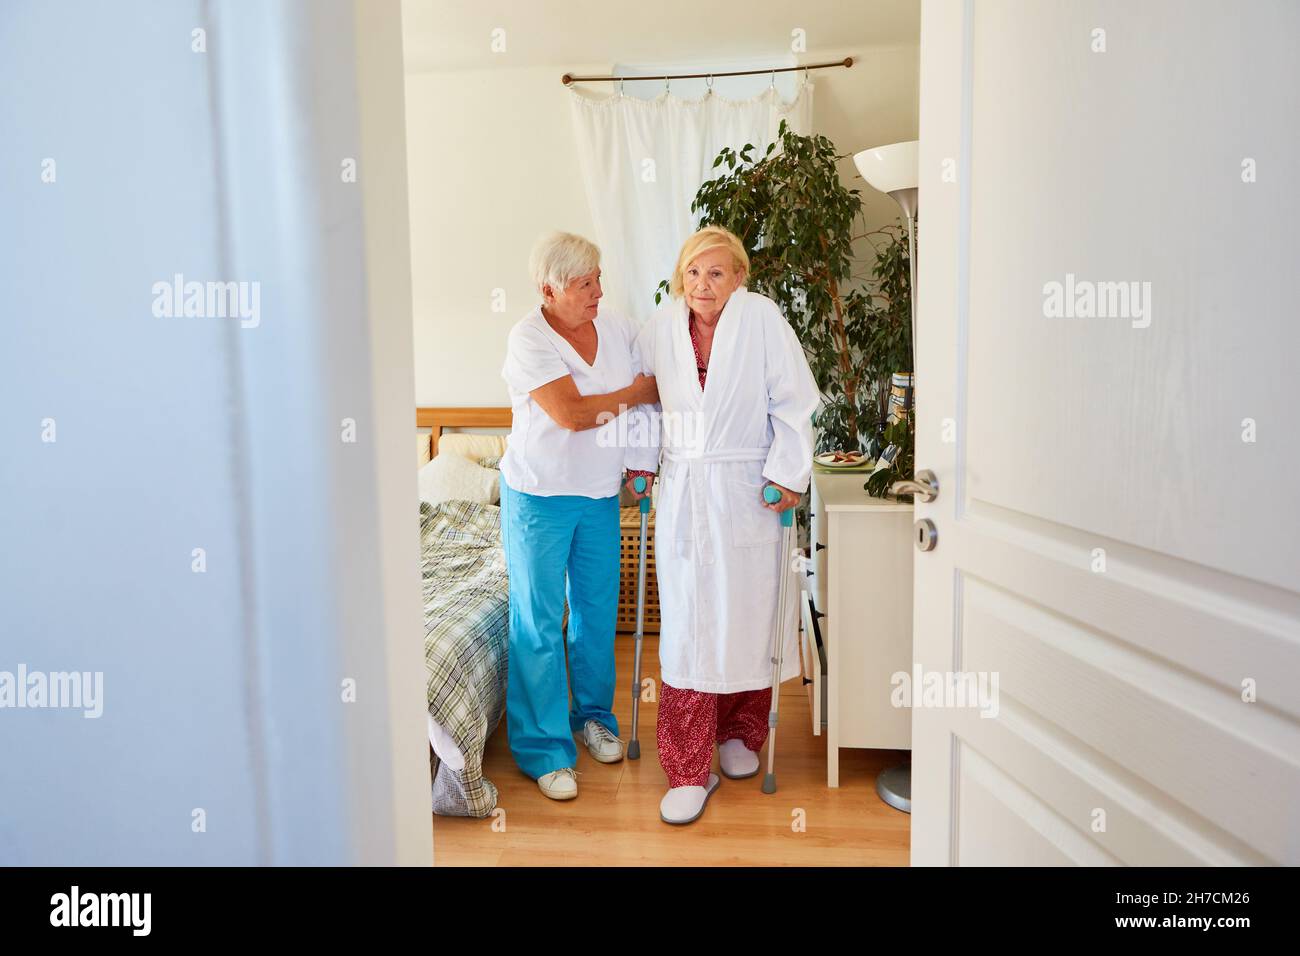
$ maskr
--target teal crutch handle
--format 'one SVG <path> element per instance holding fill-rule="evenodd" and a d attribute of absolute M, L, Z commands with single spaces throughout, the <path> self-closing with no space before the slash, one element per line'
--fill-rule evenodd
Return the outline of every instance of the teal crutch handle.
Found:
<path fill-rule="evenodd" d="M 774 486 L 769 484 L 764 488 L 763 495 L 765 501 L 770 504 L 778 503 L 782 497 L 781 492 Z M 780 514 L 781 523 L 783 527 L 791 527 L 794 515 L 794 509 L 790 508 Z"/>
<path fill-rule="evenodd" d="M 639 494 L 644 494 L 648 484 L 645 476 L 637 476 L 633 482 L 633 488 Z M 639 506 L 641 514 L 648 514 L 649 512 L 651 503 L 649 497 L 645 497 L 639 500 Z"/>

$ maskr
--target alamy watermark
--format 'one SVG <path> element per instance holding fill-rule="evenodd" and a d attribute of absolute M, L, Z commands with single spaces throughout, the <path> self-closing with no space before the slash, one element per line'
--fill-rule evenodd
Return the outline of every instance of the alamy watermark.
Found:
<path fill-rule="evenodd" d="M 1130 319 L 1133 328 L 1147 328 L 1152 322 L 1151 282 L 1125 281 L 1096 282 L 1089 280 L 1078 280 L 1073 273 L 1066 273 L 1064 283 L 1054 280 L 1043 285 L 1043 315 L 1049 318 L 1119 318 Z"/>
<path fill-rule="evenodd" d="M 914 663 L 913 673 L 898 671 L 891 675 L 891 704 L 895 707 L 906 707 L 962 709 L 979 709 L 981 718 L 995 718 L 999 712 L 999 672 L 941 671 L 924 671 L 919 661 Z"/>
<path fill-rule="evenodd" d="M 148 936 L 151 931 L 151 892 L 105 893 L 82 892 L 79 886 L 73 885 L 68 893 L 56 893 L 51 898 L 50 925 L 56 927 L 130 927 L 134 936 Z"/>
<path fill-rule="evenodd" d="M 103 672 L 56 672 L 28 671 L 26 664 L 19 664 L 16 672 L 0 671 L 0 709 L 8 708 L 23 709 L 27 708 L 80 709 L 86 719 L 98 719 L 103 713 Z"/>
<path fill-rule="evenodd" d="M 186 281 L 182 274 L 176 273 L 170 281 L 155 281 L 150 289 L 153 295 L 152 314 L 160 318 L 186 317 L 209 318 L 239 318 L 241 328 L 256 328 L 260 323 L 260 281 Z"/>
<path fill-rule="evenodd" d="M 596 437 L 598 447 L 639 448 L 696 446 L 703 434 L 704 418 L 701 413 L 692 411 L 661 412 L 645 406 L 620 406 L 619 413 L 602 412 L 597 420 L 599 430 Z"/>

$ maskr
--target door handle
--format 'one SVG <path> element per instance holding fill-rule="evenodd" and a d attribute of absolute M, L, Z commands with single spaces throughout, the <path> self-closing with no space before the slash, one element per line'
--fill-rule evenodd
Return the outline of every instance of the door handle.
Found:
<path fill-rule="evenodd" d="M 894 495 L 905 494 L 911 494 L 921 501 L 926 503 L 934 501 L 939 493 L 939 484 L 937 478 L 933 472 L 928 469 L 916 472 L 914 479 L 908 479 L 892 483 L 890 487 L 890 494 Z"/>

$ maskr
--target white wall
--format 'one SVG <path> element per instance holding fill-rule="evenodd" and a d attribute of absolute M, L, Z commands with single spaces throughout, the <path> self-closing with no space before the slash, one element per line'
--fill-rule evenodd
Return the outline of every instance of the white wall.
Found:
<path fill-rule="evenodd" d="M 595 237 L 578 167 L 565 87 L 558 81 L 562 72 L 610 74 L 611 63 L 562 63 L 541 67 L 410 74 L 407 78 L 408 145 L 410 180 L 417 403 L 423 405 L 507 405 L 500 369 L 506 331 L 537 301 L 527 275 L 527 254 L 538 235 L 556 227 Z M 842 153 L 916 137 L 918 108 L 918 47 L 908 46 L 876 49 L 817 49 L 803 56 L 810 63 L 856 56 L 853 68 L 815 71 L 814 130 L 830 138 Z M 896 219 L 897 204 L 866 186 L 847 157 L 841 164 L 841 176 L 850 188 L 862 188 L 868 229 Z M 493 289 L 505 290 L 506 311 L 492 312 Z"/>
<path fill-rule="evenodd" d="M 558 80 L 563 69 L 542 68 L 468 71 L 411 75 L 407 77 L 408 167 L 410 174 L 412 274 L 417 405 L 508 405 L 500 371 L 505 334 L 536 300 L 527 275 L 527 257 L 534 239 L 547 229 L 562 229 L 590 236 L 593 231 L 571 134 L 566 90 Z M 491 311 L 493 289 L 505 290 L 506 312 Z"/>
<path fill-rule="evenodd" d="M 104 4 L 88 2 L 0 6 L 0 156 L 0 286 L 7 296 L 0 361 L 0 540 L 1 670 L 103 672 L 103 714 L 95 720 L 68 709 L 0 709 L 0 862 L 40 864 L 322 864 L 430 861 L 427 749 L 422 737 L 421 636 L 410 441 L 396 442 L 389 419 L 411 429 L 412 374 L 406 354 L 402 157 L 363 139 L 358 111 L 387 95 L 395 106 L 366 114 L 367 132 L 389 136 L 400 104 L 401 79 L 375 64 L 401 60 L 396 2 L 366 3 L 360 95 L 351 2 Z M 260 321 L 246 329 L 234 318 L 156 316 L 152 285 L 177 273 L 195 281 L 260 282 Z M 384 178 L 343 183 L 342 158 L 373 162 Z M 356 420 L 357 442 L 341 441 L 342 418 Z M 55 182 L 40 180 L 45 157 L 57 161 Z M 190 49 L 195 28 L 206 30 L 206 53 Z M 344 679 L 356 681 L 355 704 L 339 694 Z M 194 548 L 206 550 L 206 571 L 193 571 Z M 42 441 L 46 418 L 55 419 L 57 441 Z"/>

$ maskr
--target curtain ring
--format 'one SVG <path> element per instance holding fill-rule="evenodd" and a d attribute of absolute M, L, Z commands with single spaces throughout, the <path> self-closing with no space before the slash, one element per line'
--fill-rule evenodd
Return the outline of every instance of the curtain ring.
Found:
<path fill-rule="evenodd" d="M 668 75 L 664 77 L 665 83 L 665 94 L 669 94 L 670 92 L 669 79 Z"/>
<path fill-rule="evenodd" d="M 622 98 L 624 97 L 624 78 L 619 76 L 618 93 L 619 97 Z"/>
<path fill-rule="evenodd" d="M 771 74 L 770 89 L 775 89 L 775 70 L 773 70 Z"/>
<path fill-rule="evenodd" d="M 709 74 L 706 78 L 706 95 L 712 93 L 713 81 L 713 75 Z"/>
<path fill-rule="evenodd" d="M 805 66 L 804 73 L 804 87 L 807 87 L 809 83 L 809 70 L 807 66 Z"/>

